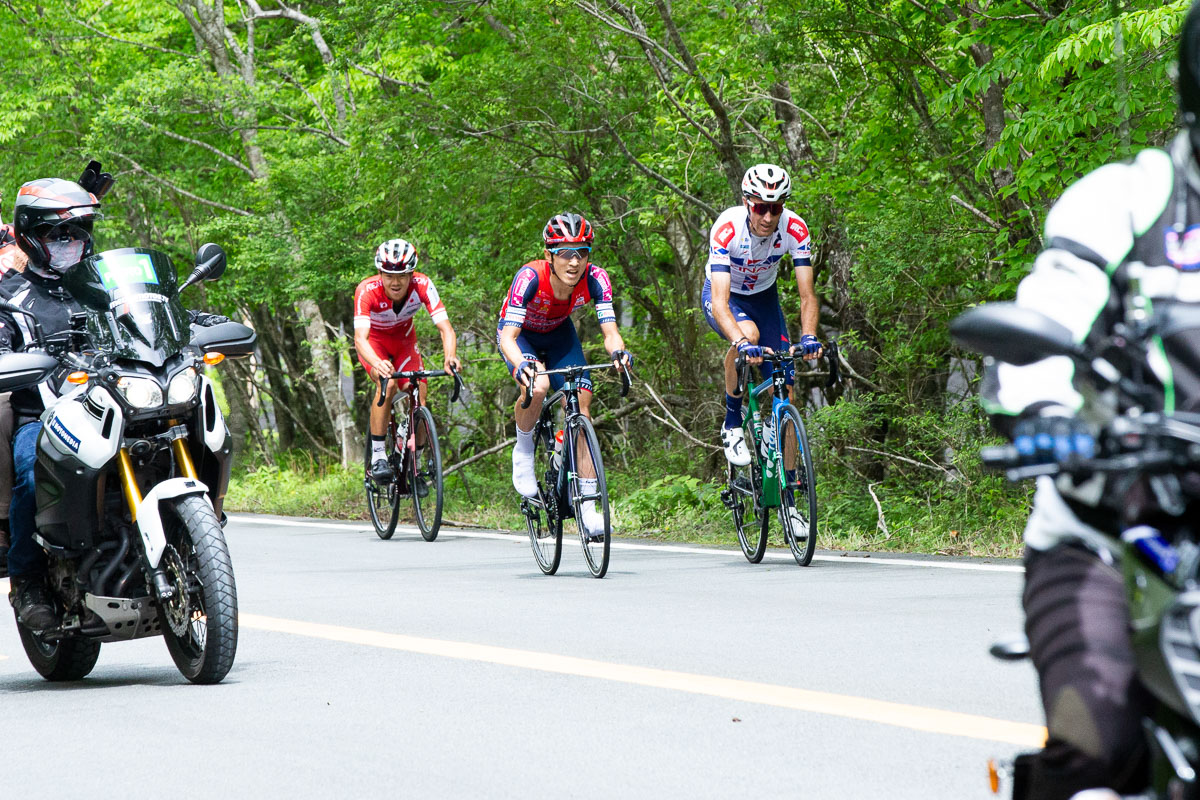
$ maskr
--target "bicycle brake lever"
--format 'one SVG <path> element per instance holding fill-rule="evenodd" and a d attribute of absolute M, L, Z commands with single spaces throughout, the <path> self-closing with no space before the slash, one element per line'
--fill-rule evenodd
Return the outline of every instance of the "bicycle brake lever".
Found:
<path fill-rule="evenodd" d="M 631 387 L 631 381 L 632 379 L 628 367 L 623 363 L 621 364 L 622 382 L 622 387 L 621 396 L 622 398 L 626 397 Z"/>
<path fill-rule="evenodd" d="M 387 385 L 390 379 L 387 375 L 380 379 L 380 390 L 379 399 L 376 404 L 377 407 L 382 407 L 384 404 L 387 391 Z"/>
<path fill-rule="evenodd" d="M 455 384 L 451 399 L 451 403 L 457 402 L 460 398 L 461 390 L 463 387 L 463 382 L 458 373 L 452 366 L 451 371 Z"/>
<path fill-rule="evenodd" d="M 521 405 L 522 409 L 528 408 L 532 400 L 532 386 L 528 383 L 524 385 L 524 399 Z"/>
<path fill-rule="evenodd" d="M 839 349 L 836 341 L 831 341 L 827 347 L 825 357 L 828 365 L 829 375 L 826 384 L 827 388 L 832 387 L 841 382 L 839 360 Z"/>

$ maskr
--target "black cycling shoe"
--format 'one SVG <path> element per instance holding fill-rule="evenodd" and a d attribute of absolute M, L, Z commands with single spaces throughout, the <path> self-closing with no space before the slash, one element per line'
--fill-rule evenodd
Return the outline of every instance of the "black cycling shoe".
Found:
<path fill-rule="evenodd" d="M 415 491 L 418 497 L 423 498 L 427 497 L 429 493 L 429 488 L 427 482 L 420 476 L 416 476 L 413 480 Z"/>
<path fill-rule="evenodd" d="M 58 625 L 58 617 L 51 603 L 43 575 L 36 574 L 13 578 L 9 599 L 16 612 L 18 622 L 33 631 L 45 631 Z"/>
<path fill-rule="evenodd" d="M 371 466 L 370 470 L 370 474 L 373 480 L 381 484 L 390 482 L 394 476 L 393 471 L 387 460 L 382 458 L 374 461 Z"/>

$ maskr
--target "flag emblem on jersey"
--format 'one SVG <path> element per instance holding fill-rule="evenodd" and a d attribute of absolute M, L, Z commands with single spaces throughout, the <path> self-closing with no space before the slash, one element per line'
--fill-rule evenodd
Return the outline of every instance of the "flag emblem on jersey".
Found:
<path fill-rule="evenodd" d="M 1167 258 L 1175 267 L 1183 271 L 1191 272 L 1200 270 L 1200 225 L 1193 225 L 1186 230 L 1181 237 L 1175 230 L 1167 230 L 1165 237 L 1165 243 Z"/>

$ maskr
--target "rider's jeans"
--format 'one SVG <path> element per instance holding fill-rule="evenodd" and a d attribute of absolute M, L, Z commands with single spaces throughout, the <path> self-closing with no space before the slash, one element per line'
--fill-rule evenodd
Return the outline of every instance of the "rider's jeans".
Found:
<path fill-rule="evenodd" d="M 10 511 L 10 524 L 11 544 L 8 557 L 9 576 L 14 578 L 29 573 L 43 572 L 45 568 L 45 553 L 34 540 L 36 501 L 34 489 L 34 466 L 36 461 L 37 441 L 42 425 L 41 421 L 25 424 L 16 433 L 13 440 L 14 481 Z"/>

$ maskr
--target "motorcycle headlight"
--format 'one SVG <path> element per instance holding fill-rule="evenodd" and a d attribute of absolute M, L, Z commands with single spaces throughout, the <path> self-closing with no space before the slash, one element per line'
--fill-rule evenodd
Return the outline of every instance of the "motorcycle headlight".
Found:
<path fill-rule="evenodd" d="M 176 404 L 191 401 L 197 394 L 197 373 L 194 368 L 188 367 L 175 375 L 168 384 L 167 399 L 168 404 Z"/>
<path fill-rule="evenodd" d="M 124 376 L 117 381 L 117 388 L 127 403 L 134 408 L 150 408 L 162 405 L 163 397 L 161 389 L 157 383 L 149 379 Z"/>

